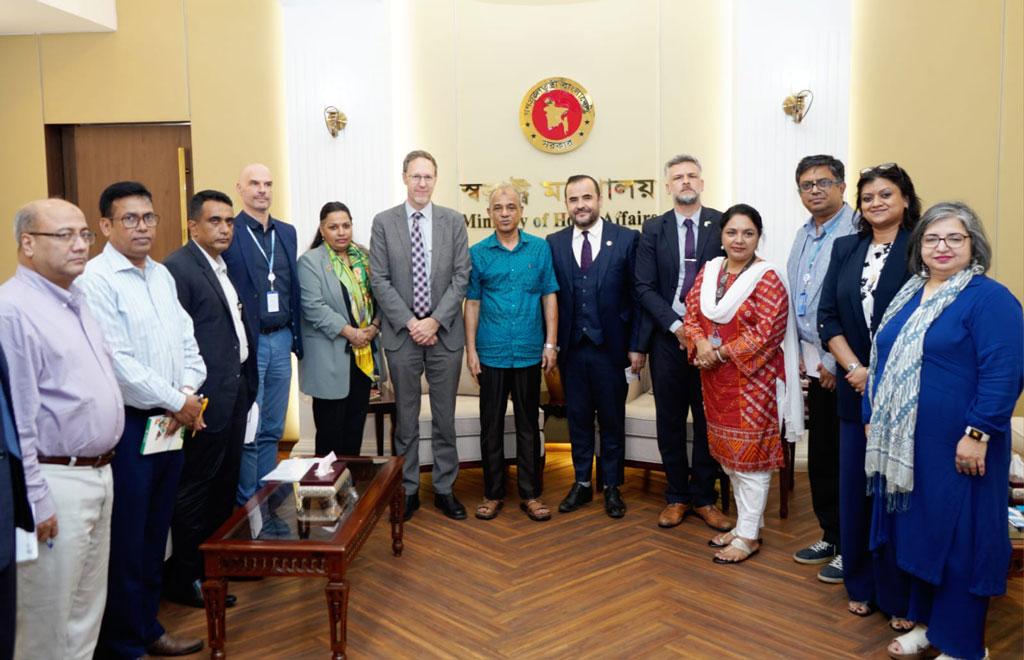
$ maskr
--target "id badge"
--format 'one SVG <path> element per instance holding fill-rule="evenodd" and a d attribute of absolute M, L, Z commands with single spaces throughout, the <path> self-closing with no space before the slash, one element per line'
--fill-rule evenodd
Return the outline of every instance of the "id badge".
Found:
<path fill-rule="evenodd" d="M 796 308 L 796 312 L 798 316 L 802 317 L 806 315 L 807 309 L 807 297 L 806 292 L 801 292 L 798 297 L 798 302 Z"/>
<path fill-rule="evenodd" d="M 275 291 L 267 291 L 267 309 L 268 313 L 275 313 L 279 312 L 279 293 Z"/>

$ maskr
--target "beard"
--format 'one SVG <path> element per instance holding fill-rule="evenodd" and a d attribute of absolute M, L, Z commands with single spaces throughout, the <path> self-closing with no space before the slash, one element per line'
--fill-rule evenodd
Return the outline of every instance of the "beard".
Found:
<path fill-rule="evenodd" d="M 677 204 L 688 206 L 698 202 L 700 198 L 698 193 L 691 191 L 685 191 L 675 196 L 675 200 Z"/>

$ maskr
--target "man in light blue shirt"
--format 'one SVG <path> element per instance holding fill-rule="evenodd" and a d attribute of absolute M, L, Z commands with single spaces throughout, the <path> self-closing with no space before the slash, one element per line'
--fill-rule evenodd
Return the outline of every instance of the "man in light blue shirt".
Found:
<path fill-rule="evenodd" d="M 538 419 L 541 368 L 546 374 L 555 366 L 557 357 L 557 284 L 547 241 L 519 230 L 522 207 L 519 193 L 511 184 L 501 184 L 491 192 L 488 213 L 496 232 L 470 248 L 472 266 L 465 307 L 466 350 L 468 368 L 480 385 L 481 448 L 485 487 L 484 499 L 476 509 L 476 518 L 493 519 L 503 504 L 505 479 L 504 424 L 507 402 L 511 393 L 516 423 L 518 490 L 522 508 L 532 520 L 550 520 L 550 510 L 540 499 L 543 467 Z"/>
<path fill-rule="evenodd" d="M 809 378 L 807 405 L 809 414 L 808 471 L 813 507 L 823 533 L 822 539 L 795 553 L 794 561 L 807 564 L 828 564 L 818 572 L 819 581 L 841 584 L 843 578 L 839 541 L 839 427 L 836 394 L 836 363 L 827 346 L 821 344 L 817 326 L 817 313 L 822 285 L 827 272 L 835 239 L 856 232 L 855 212 L 843 201 L 845 171 L 842 162 L 827 154 L 804 157 L 797 166 L 796 179 L 801 200 L 811 216 L 797 232 L 788 260 L 787 273 L 801 350 L 801 368 Z"/>
<path fill-rule="evenodd" d="M 134 658 L 143 655 L 181 655 L 201 650 L 202 640 L 171 637 L 157 621 L 162 582 L 163 557 L 183 462 L 182 450 L 142 455 L 142 441 L 149 417 L 167 415 L 170 431 L 186 426 L 197 431 L 203 428 L 201 399 L 194 393 L 205 381 L 206 369 L 195 341 L 192 320 L 178 302 L 176 283 L 166 268 L 148 257 L 160 217 L 154 213 L 151 194 L 141 183 L 121 182 L 110 185 L 100 196 L 100 229 L 108 241 L 102 252 L 87 263 L 85 273 L 76 280 L 86 293 L 87 303 L 99 323 L 113 355 L 114 371 L 125 403 L 125 426 L 113 460 L 114 487 L 108 596 L 96 657 Z"/>

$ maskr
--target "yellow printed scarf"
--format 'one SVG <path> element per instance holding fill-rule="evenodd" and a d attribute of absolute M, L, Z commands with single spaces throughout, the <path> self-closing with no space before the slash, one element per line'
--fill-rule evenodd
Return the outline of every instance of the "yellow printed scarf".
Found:
<path fill-rule="evenodd" d="M 370 287 L 368 258 L 365 252 L 352 243 L 347 249 L 350 265 L 325 243 L 331 265 L 336 276 L 348 292 L 351 303 L 354 325 L 358 328 L 366 328 L 371 324 L 374 314 L 372 292 Z M 376 381 L 375 368 L 371 346 L 367 346 L 360 348 L 352 347 L 357 367 L 373 381 Z"/>

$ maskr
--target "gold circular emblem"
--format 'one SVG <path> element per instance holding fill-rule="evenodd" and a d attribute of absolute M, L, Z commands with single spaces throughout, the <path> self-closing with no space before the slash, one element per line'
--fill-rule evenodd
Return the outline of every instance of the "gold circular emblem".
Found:
<path fill-rule="evenodd" d="M 525 137 L 535 148 L 548 153 L 567 153 L 579 147 L 585 142 L 593 127 L 595 116 L 594 105 L 586 89 L 576 81 L 563 77 L 552 77 L 541 80 L 530 88 L 524 96 L 520 106 L 519 123 Z"/>

